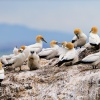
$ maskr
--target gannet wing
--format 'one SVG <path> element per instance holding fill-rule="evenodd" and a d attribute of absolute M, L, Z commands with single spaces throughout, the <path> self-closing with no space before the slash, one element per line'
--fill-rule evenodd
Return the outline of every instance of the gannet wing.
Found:
<path fill-rule="evenodd" d="M 99 55 L 95 54 L 91 54 L 82 59 L 82 62 L 94 62 L 100 58 Z"/>
<path fill-rule="evenodd" d="M 54 50 L 52 49 L 47 49 L 49 50 L 44 50 L 37 54 L 40 56 L 47 56 L 51 54 L 51 52 L 52 54 Z"/>
<path fill-rule="evenodd" d="M 76 53 L 74 52 L 67 52 L 63 59 L 61 60 L 65 59 L 63 60 L 69 60 L 72 59 L 70 60 L 74 59 L 75 55 L 76 57 L 77 51 Z"/>

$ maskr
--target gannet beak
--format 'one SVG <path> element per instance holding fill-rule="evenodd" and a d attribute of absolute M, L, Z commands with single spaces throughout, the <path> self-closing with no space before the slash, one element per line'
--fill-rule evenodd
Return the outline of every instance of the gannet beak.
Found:
<path fill-rule="evenodd" d="M 45 39 L 43 37 L 42 40 L 43 41 L 46 43 L 47 43 Z"/>
<path fill-rule="evenodd" d="M 77 33 L 76 35 L 79 40 L 79 37 Z"/>
<path fill-rule="evenodd" d="M 88 32 L 91 33 L 93 31 Z"/>
<path fill-rule="evenodd" d="M 63 44 L 59 42 L 55 42 L 57 43 L 56 44 L 61 45 Z"/>

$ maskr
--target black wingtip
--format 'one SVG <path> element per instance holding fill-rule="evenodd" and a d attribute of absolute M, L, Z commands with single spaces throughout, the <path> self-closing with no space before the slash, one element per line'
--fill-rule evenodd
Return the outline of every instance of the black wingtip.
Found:
<path fill-rule="evenodd" d="M 74 65 L 77 65 L 82 63 L 82 61 L 77 61 L 79 62 L 74 63 Z"/>
<path fill-rule="evenodd" d="M 72 40 L 72 43 L 76 42 L 74 41 L 76 40 Z"/>
<path fill-rule="evenodd" d="M 11 63 L 3 65 L 6 67 L 7 66 L 11 66 L 15 63 Z"/>

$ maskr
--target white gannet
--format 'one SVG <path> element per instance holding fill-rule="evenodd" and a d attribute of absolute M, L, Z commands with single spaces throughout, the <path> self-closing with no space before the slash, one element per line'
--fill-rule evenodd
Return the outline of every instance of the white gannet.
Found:
<path fill-rule="evenodd" d="M 55 57 L 58 56 L 59 50 L 58 42 L 54 40 L 53 39 L 50 43 L 50 47 L 52 48 L 41 49 L 43 50 L 37 54 L 41 57 L 39 58 L 43 58 L 50 59 Z"/>
<path fill-rule="evenodd" d="M 18 54 L 18 50 L 17 45 L 15 48 L 14 46 L 13 53 L 13 54 L 17 55 Z"/>
<path fill-rule="evenodd" d="M 67 62 L 71 62 L 71 64 L 73 64 L 78 61 L 78 57 L 77 52 L 74 47 L 74 44 L 70 42 L 67 42 L 66 46 L 67 52 L 66 53 L 60 61 L 55 65 L 59 66 L 63 65 L 62 64 Z"/>
<path fill-rule="evenodd" d="M 100 63 L 100 52 L 92 54 L 91 54 L 87 56 L 80 61 L 79 61 L 75 64 L 80 64 L 81 63 L 86 64 L 90 64 L 88 63 L 92 64 L 94 70 L 95 68 L 96 70 L 96 66 Z"/>
<path fill-rule="evenodd" d="M 29 55 L 29 51 L 27 47 L 23 52 L 21 52 L 17 55 L 13 57 L 9 60 L 8 64 L 4 65 L 7 66 L 12 66 L 10 68 L 16 69 L 14 68 L 19 67 L 20 67 L 20 71 L 21 70 L 21 66 L 28 57 Z"/>
<path fill-rule="evenodd" d="M 43 42 L 42 41 L 46 42 L 47 43 L 43 37 L 44 36 L 38 35 L 36 38 L 36 43 L 28 46 L 24 46 L 25 47 L 29 48 L 30 51 L 36 51 L 34 52 L 38 53 L 42 50 Z M 22 45 L 21 47 L 23 50 L 23 46 Z"/>
<path fill-rule="evenodd" d="M 16 56 L 16 54 L 4 55 L 0 58 L 2 63 L 5 65 L 8 64 L 8 62 L 12 57 Z M 22 52 L 22 49 L 18 50 L 18 53 Z M 18 54 L 17 54 L 18 55 Z"/>
<path fill-rule="evenodd" d="M 60 57 L 59 55 L 59 60 L 61 60 L 66 53 L 67 51 L 66 46 L 67 42 L 65 41 L 61 43 L 62 47 L 60 48 L 61 52 Z"/>
<path fill-rule="evenodd" d="M 86 44 L 87 36 L 78 28 L 77 27 L 74 31 L 75 36 L 73 37 L 72 42 L 73 43 L 75 48 L 80 47 L 80 48 Z"/>
<path fill-rule="evenodd" d="M 0 61 L 0 88 L 1 86 L 1 82 L 3 81 L 4 77 L 4 70 L 2 66 L 2 63 Z"/>
<path fill-rule="evenodd" d="M 30 69 L 31 70 L 35 70 L 39 68 L 40 68 L 40 64 L 39 63 L 40 59 L 38 55 L 37 56 L 36 52 L 32 51 L 31 50 L 28 58 L 28 66 Z"/>
<path fill-rule="evenodd" d="M 100 38 L 97 33 L 98 31 L 97 27 L 92 27 L 90 32 L 89 41 L 89 42 L 91 46 L 95 46 L 96 49 L 99 49 L 100 39 Z"/>

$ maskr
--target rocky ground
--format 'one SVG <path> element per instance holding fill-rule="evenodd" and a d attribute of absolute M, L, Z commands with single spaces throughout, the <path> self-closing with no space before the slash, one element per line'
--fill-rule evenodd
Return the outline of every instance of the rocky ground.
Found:
<path fill-rule="evenodd" d="M 10 71 L 6 70 L 6 76 L 3 82 L 2 81 L 2 86 L 0 89 L 0 100 L 100 100 L 100 68 L 98 64 L 98 69 L 92 69 L 92 66 L 90 65 L 86 65 L 82 64 L 70 66 L 65 66 L 57 67 L 53 66 L 53 63 L 57 61 L 55 60 L 54 60 L 50 62 L 47 60 L 42 60 L 41 63 L 44 66 L 40 68 L 40 69 L 32 71 L 29 71 L 29 67 L 28 69 L 27 65 L 23 65 L 22 68 L 23 71 L 17 72 L 19 71 L 13 72 L 15 71 Z M 80 55 L 80 59 L 85 56 L 91 53 L 95 53 L 91 50 L 84 50 Z M 48 64 L 49 62 L 49 66 Z"/>

